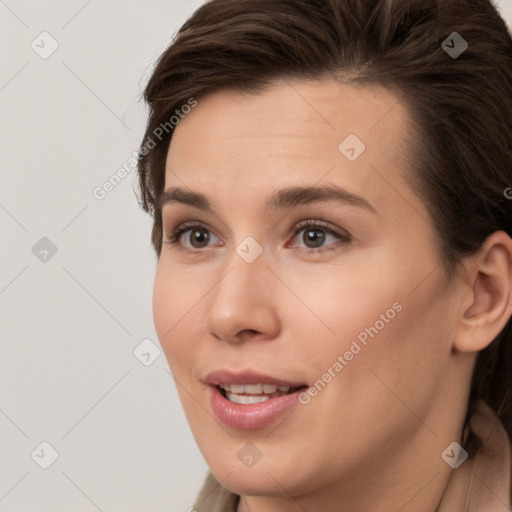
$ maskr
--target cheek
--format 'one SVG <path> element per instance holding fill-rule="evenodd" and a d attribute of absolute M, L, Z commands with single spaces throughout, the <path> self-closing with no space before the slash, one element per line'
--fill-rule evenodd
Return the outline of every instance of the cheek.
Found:
<path fill-rule="evenodd" d="M 401 278 L 380 276 L 377 288 L 355 276 L 359 285 L 347 280 L 341 284 L 325 286 L 317 293 L 309 296 L 318 306 L 317 313 L 335 333 L 334 336 L 322 326 L 322 336 L 318 335 L 319 322 L 315 321 L 316 333 L 304 318 L 298 326 L 302 333 L 301 358 L 317 391 L 305 407 L 310 417 L 327 419 L 320 425 L 308 425 L 310 430 L 317 433 L 319 439 L 326 439 L 323 448 L 327 459 L 338 450 L 346 454 L 347 458 L 361 456 L 346 445 L 345 440 L 354 437 L 356 432 L 362 446 L 372 447 L 379 438 L 382 446 L 394 446 L 397 441 L 422 425 L 416 417 L 426 418 L 436 395 L 440 392 L 450 355 L 450 299 L 448 291 L 440 290 L 438 273 L 434 275 L 411 293 L 411 278 L 404 273 Z M 332 466 L 341 464 L 334 455 Z M 309 334 L 316 343 L 307 342 Z"/>
<path fill-rule="evenodd" d="M 434 258 L 422 259 L 417 255 L 404 261 L 393 251 L 376 251 L 366 262 L 348 266 L 338 276 L 316 273 L 314 279 L 295 279 L 297 296 L 306 297 L 309 311 L 296 319 L 297 332 L 301 333 L 303 360 L 308 362 L 313 378 L 320 378 L 327 372 L 346 375 L 343 379 L 338 379 L 338 385 L 353 388 L 354 396 L 374 393 L 392 395 L 370 370 L 381 372 L 383 381 L 399 391 L 406 400 L 431 392 L 440 379 L 449 358 L 452 330 L 449 291 L 443 283 Z M 338 356 L 342 356 L 341 368 Z"/>
<path fill-rule="evenodd" d="M 205 292 L 200 286 L 196 289 L 183 272 L 176 272 L 159 263 L 155 277 L 153 289 L 153 318 L 156 332 L 172 372 L 179 370 L 184 367 L 190 367 L 189 361 L 193 361 L 194 351 L 194 339 L 198 339 L 198 335 L 190 331 L 191 325 L 202 326 L 201 319 L 197 317 L 198 303 Z"/>
<path fill-rule="evenodd" d="M 321 268 L 316 272 L 284 276 L 283 280 L 290 283 L 296 295 L 302 299 L 307 308 L 291 296 L 286 303 L 285 320 L 287 326 L 294 326 L 295 334 L 307 354 L 305 360 L 314 363 L 317 373 L 326 370 L 332 362 L 350 348 L 353 341 L 358 340 L 362 349 L 369 340 L 382 338 L 391 331 L 390 326 L 397 322 L 401 314 L 403 297 L 405 296 L 403 280 L 389 272 L 380 272 L 381 266 L 373 267 L 369 263 L 364 265 L 354 263 L 335 273 L 328 267 Z"/>

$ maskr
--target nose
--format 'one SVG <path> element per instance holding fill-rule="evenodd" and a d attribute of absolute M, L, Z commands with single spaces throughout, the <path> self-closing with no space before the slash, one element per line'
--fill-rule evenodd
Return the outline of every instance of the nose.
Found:
<path fill-rule="evenodd" d="M 230 343 L 238 343 L 251 339 L 272 339 L 278 335 L 280 326 L 277 308 L 277 286 L 279 282 L 268 268 L 264 253 L 251 263 L 245 261 L 235 252 L 230 259 L 225 273 L 209 295 L 211 301 L 205 321 L 205 327 L 208 333 L 215 338 Z"/>

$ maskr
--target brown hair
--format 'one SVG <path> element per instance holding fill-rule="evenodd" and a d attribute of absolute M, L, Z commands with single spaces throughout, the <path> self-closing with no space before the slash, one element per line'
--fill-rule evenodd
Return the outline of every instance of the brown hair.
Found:
<path fill-rule="evenodd" d="M 475 252 L 489 234 L 502 229 L 512 236 L 512 200 L 508 200 L 504 191 L 512 186 L 512 39 L 503 20 L 489 0 L 213 0 L 200 7 L 181 28 L 174 40 L 158 61 L 143 95 L 150 109 L 148 123 L 139 158 L 140 203 L 144 210 L 153 215 L 152 243 L 159 256 L 162 243 L 162 221 L 159 200 L 164 188 L 166 157 L 173 131 L 168 121 L 182 106 L 213 91 L 226 88 L 255 93 L 279 79 L 318 79 L 331 75 L 346 83 L 379 85 L 397 91 L 414 120 L 415 136 L 408 155 L 414 171 L 411 184 L 424 199 L 432 218 L 448 276 L 456 269 L 461 257 Z M 470 404 L 482 397 L 496 412 L 512 438 L 512 323 L 510 319 L 500 335 L 479 354 L 473 376 Z M 449 55 L 441 44 L 456 31 L 469 45 L 460 56 Z M 154 139 L 157 132 L 159 141 L 149 152 L 147 142 Z"/>

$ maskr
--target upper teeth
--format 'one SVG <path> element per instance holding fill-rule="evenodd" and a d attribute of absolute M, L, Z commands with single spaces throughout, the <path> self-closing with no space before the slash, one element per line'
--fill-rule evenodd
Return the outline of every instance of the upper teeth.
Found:
<path fill-rule="evenodd" d="M 272 384 L 220 384 L 219 387 L 231 393 L 244 394 L 255 394 L 255 395 L 264 393 L 266 394 L 270 394 L 274 393 L 278 390 L 283 392 L 287 392 L 292 388 L 289 386 L 279 386 Z"/>

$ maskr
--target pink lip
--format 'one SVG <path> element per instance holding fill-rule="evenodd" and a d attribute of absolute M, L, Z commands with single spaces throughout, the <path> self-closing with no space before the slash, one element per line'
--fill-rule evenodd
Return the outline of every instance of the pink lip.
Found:
<path fill-rule="evenodd" d="M 216 386 L 220 384 L 270 384 L 293 387 L 297 387 L 305 385 L 307 384 L 303 382 L 293 382 L 280 379 L 250 370 L 242 372 L 234 372 L 227 370 L 220 370 L 209 373 L 204 379 L 204 383 Z"/>
<path fill-rule="evenodd" d="M 247 430 L 263 428 L 270 425 L 288 409 L 297 403 L 299 393 L 303 391 L 302 388 L 293 393 L 270 399 L 266 401 L 254 404 L 238 404 L 230 401 L 222 395 L 220 388 L 211 384 L 208 389 L 211 408 L 218 419 L 229 428 Z"/>
<path fill-rule="evenodd" d="M 299 393 L 303 391 L 302 387 L 307 385 L 302 382 L 296 382 L 284 380 L 250 370 L 242 372 L 234 372 L 227 370 L 218 370 L 207 375 L 203 381 L 208 385 L 209 398 L 211 407 L 216 417 L 229 428 L 247 430 L 263 428 L 268 426 L 278 419 L 285 411 L 297 403 Z M 260 384 L 273 384 L 279 386 L 299 387 L 302 388 L 292 393 L 270 399 L 266 401 L 254 404 L 240 404 L 234 403 L 225 398 L 217 385 L 222 384 Z"/>

